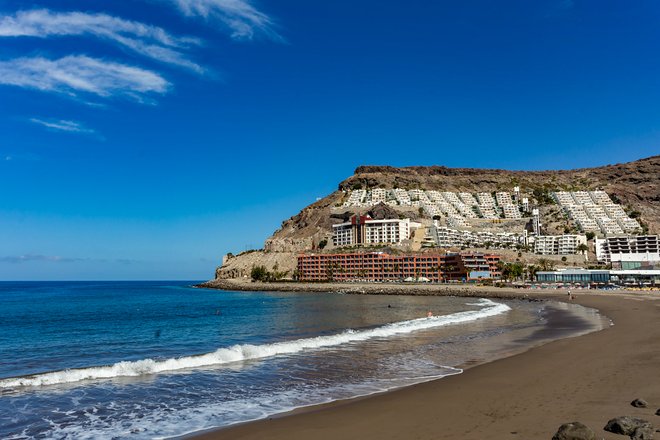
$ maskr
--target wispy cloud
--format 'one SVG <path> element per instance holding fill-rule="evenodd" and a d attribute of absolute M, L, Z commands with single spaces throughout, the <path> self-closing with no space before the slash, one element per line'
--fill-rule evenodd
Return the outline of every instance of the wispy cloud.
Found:
<path fill-rule="evenodd" d="M 90 134 L 96 133 L 96 131 L 92 129 L 85 127 L 82 123 L 74 121 L 66 120 L 45 120 L 37 118 L 31 118 L 29 121 L 53 130 L 60 131 L 75 133 Z"/>
<path fill-rule="evenodd" d="M 0 153 L 0 162 L 6 162 L 29 161 L 37 161 L 41 159 L 41 156 L 31 153 L 20 153 L 16 154 L 12 153 Z"/>
<path fill-rule="evenodd" d="M 211 20 L 217 20 L 224 24 L 231 32 L 231 37 L 238 40 L 252 39 L 258 34 L 262 34 L 274 39 L 282 39 L 274 30 L 274 21 L 267 15 L 259 11 L 251 4 L 249 0 L 162 0 L 175 4 L 185 15 L 201 17 Z"/>
<path fill-rule="evenodd" d="M 58 256 L 53 256 L 37 254 L 24 254 L 26 255 L 10 256 L 0 257 L 0 262 L 17 264 L 27 262 L 45 262 L 64 263 L 68 263 L 84 261 L 86 260 L 82 258 L 73 258 Z"/>
<path fill-rule="evenodd" d="M 34 262 L 57 263 L 74 263 L 83 262 L 106 263 L 129 265 L 139 263 L 139 260 L 124 258 L 109 259 L 101 258 L 90 258 L 70 257 L 66 257 L 54 255 L 34 254 L 25 254 L 21 255 L 16 255 L 0 257 L 0 263 L 4 263 L 17 264 Z"/>
<path fill-rule="evenodd" d="M 118 96 L 130 97 L 141 102 L 148 102 L 146 95 L 150 93 L 164 94 L 170 89 L 170 83 L 158 74 L 154 72 L 133 66 L 82 56 L 68 56 L 63 58 L 52 60 L 40 57 L 26 58 L 20 58 L 0 62 L 0 84 L 10 85 L 44 91 L 61 93 L 76 97 L 82 94 L 89 94 L 107 98 Z"/>
<path fill-rule="evenodd" d="M 6 16 L 0 17 L 0 37 L 30 37 L 47 38 L 53 36 L 68 36 L 91 35 L 114 42 L 144 56 L 163 62 L 177 65 L 191 69 L 199 73 L 205 71 L 201 66 L 189 60 L 181 50 L 200 43 L 200 39 L 189 37 L 178 37 L 170 34 L 162 28 L 134 21 L 126 20 L 105 14 L 95 14 L 80 12 L 69 12 L 63 13 L 55 12 L 45 9 L 21 11 L 12 16 Z"/>

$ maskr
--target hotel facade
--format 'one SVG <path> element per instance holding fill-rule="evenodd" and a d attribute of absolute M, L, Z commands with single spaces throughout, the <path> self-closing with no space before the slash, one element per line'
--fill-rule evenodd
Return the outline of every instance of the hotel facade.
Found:
<path fill-rule="evenodd" d="M 381 282 L 412 281 L 416 280 L 432 282 L 465 281 L 486 278 L 495 278 L 500 275 L 498 265 L 501 258 L 497 255 L 474 253 L 392 255 L 380 252 L 366 253 L 324 254 L 301 254 L 298 258 L 298 280 L 303 281 L 358 281 Z"/>
<path fill-rule="evenodd" d="M 367 216 L 363 216 L 353 215 L 349 221 L 341 224 L 333 225 L 333 243 L 336 247 L 366 244 L 372 244 L 389 243 L 398 244 L 405 240 L 409 239 L 413 231 L 422 225 L 408 219 L 393 219 L 375 220 Z"/>

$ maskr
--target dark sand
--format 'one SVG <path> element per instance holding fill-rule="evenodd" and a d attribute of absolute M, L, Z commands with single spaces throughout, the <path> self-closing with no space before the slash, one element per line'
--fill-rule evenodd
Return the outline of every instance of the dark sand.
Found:
<path fill-rule="evenodd" d="M 322 405 L 282 416 L 218 430 L 195 436 L 199 440 L 222 439 L 375 439 L 550 439 L 563 422 L 580 421 L 593 429 L 597 439 L 621 439 L 625 437 L 603 431 L 606 422 L 615 416 L 630 415 L 647 419 L 660 427 L 660 416 L 654 415 L 660 404 L 660 293 L 590 293 L 578 290 L 575 303 L 598 309 L 604 315 L 612 319 L 615 325 L 600 331 L 577 337 L 558 340 L 517 355 L 469 368 L 464 373 L 374 396 Z M 474 289 L 466 294 L 472 296 L 526 296 L 566 301 L 566 291 L 548 292 Z M 638 397 L 646 399 L 651 407 L 644 409 L 633 408 L 629 402 Z"/>

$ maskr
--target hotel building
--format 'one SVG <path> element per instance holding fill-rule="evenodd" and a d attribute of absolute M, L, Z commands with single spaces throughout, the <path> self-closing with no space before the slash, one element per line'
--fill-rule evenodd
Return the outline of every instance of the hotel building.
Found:
<path fill-rule="evenodd" d="M 384 282 L 421 280 L 432 282 L 459 281 L 469 281 L 472 275 L 476 278 L 490 278 L 498 275 L 497 265 L 500 256 L 477 254 L 430 254 L 394 255 L 378 252 L 372 253 L 324 254 L 303 254 L 298 256 L 298 276 L 300 281 L 357 281 Z"/>
<path fill-rule="evenodd" d="M 595 240 L 596 246 L 596 256 L 598 260 L 607 263 L 611 263 L 613 268 L 622 269 L 636 269 L 641 267 L 659 265 L 660 263 L 660 241 L 658 235 L 639 235 L 635 236 L 613 236 Z"/>
<path fill-rule="evenodd" d="M 411 232 L 422 225 L 408 219 L 392 219 L 376 220 L 372 219 L 368 216 L 363 216 L 353 215 L 349 221 L 341 224 L 333 225 L 333 243 L 336 247 L 364 244 L 375 244 L 388 243 L 397 244 L 410 238 Z"/>

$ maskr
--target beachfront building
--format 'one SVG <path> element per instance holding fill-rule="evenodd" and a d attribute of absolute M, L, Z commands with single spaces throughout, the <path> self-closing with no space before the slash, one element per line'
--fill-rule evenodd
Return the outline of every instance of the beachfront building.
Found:
<path fill-rule="evenodd" d="M 501 272 L 499 268 L 499 264 L 501 260 L 501 256 L 494 254 L 488 254 L 473 252 L 462 252 L 460 254 L 463 264 L 466 269 L 468 280 L 474 280 L 494 278 L 501 278 Z"/>
<path fill-rule="evenodd" d="M 649 269 L 645 270 L 636 269 L 632 270 L 610 270 L 610 282 L 623 286 L 660 286 L 660 270 L 656 269 Z"/>
<path fill-rule="evenodd" d="M 641 270 L 599 270 L 577 269 L 564 269 L 555 271 L 539 272 L 536 273 L 536 281 L 542 284 L 568 284 L 586 286 L 595 286 L 611 284 L 622 286 L 656 286 L 660 285 L 660 270 L 655 269 Z"/>
<path fill-rule="evenodd" d="M 596 250 L 596 256 L 599 261 L 606 263 L 611 264 L 614 269 L 637 269 L 643 267 L 652 267 L 660 264 L 660 240 L 658 235 L 621 235 L 619 236 L 613 236 L 595 240 Z"/>
<path fill-rule="evenodd" d="M 442 282 L 451 281 L 469 281 L 473 271 L 476 279 L 483 278 L 491 278 L 498 275 L 497 266 L 500 256 L 492 255 L 462 255 L 457 253 L 443 254 L 421 254 L 391 255 L 380 251 L 370 253 L 322 254 L 303 254 L 298 256 L 298 280 L 303 281 L 360 281 L 379 282 L 412 281 Z M 480 264 L 479 273 L 471 270 L 476 264 Z M 466 261 L 472 266 L 466 266 Z"/>
<path fill-rule="evenodd" d="M 412 232 L 422 225 L 419 223 L 410 221 L 410 219 L 393 219 L 375 220 L 368 216 L 363 216 L 353 215 L 349 221 L 341 224 L 333 225 L 333 244 L 338 247 L 343 246 L 367 244 L 398 244 L 405 240 L 409 239 Z"/>
<path fill-rule="evenodd" d="M 534 237 L 534 253 L 541 255 L 572 255 L 578 253 L 578 246 L 587 244 L 587 239 L 585 235 L 548 235 L 544 236 L 541 235 Z"/>
<path fill-rule="evenodd" d="M 544 271 L 536 272 L 536 278 L 537 282 L 547 284 L 563 283 L 584 285 L 599 284 L 608 284 L 610 280 L 610 270 L 591 270 L 578 268 L 576 269 L 568 269 L 553 271 Z"/>

